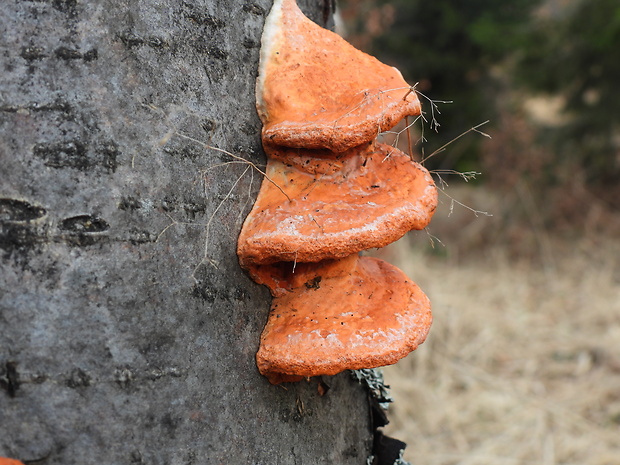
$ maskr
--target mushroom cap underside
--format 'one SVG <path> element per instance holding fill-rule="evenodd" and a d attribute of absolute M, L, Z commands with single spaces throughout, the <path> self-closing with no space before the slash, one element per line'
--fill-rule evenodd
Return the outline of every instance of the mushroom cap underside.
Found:
<path fill-rule="evenodd" d="M 256 203 L 245 221 L 238 241 L 238 254 L 242 265 L 268 264 L 282 261 L 313 262 L 331 258 L 341 258 L 363 250 L 382 247 L 400 238 L 409 231 L 426 227 L 437 205 L 437 192 L 435 184 L 427 170 L 393 147 L 383 144 L 370 144 L 351 150 L 339 157 L 315 158 L 300 150 L 281 150 L 277 152 L 278 158 L 270 157 L 267 168 L 268 179 L 264 179 Z"/>
<path fill-rule="evenodd" d="M 374 139 L 378 134 L 391 128 L 406 116 L 420 114 L 421 106 L 417 95 L 406 82 L 399 71 L 356 49 L 335 33 L 320 27 L 304 16 L 293 0 L 276 0 L 266 22 L 262 40 L 261 55 L 256 89 L 258 113 L 263 123 L 263 140 L 271 144 L 301 148 L 324 148 L 339 152 Z"/>
<path fill-rule="evenodd" d="M 336 374 L 347 369 L 370 368 L 392 364 L 407 355 L 426 339 L 432 320 L 429 301 L 422 291 L 397 268 L 381 260 L 354 255 L 327 266 L 321 263 L 295 271 L 295 281 L 304 283 L 281 296 L 274 299 L 267 324 L 262 334 L 257 359 L 258 370 L 275 383 L 291 377 L 305 377 Z"/>

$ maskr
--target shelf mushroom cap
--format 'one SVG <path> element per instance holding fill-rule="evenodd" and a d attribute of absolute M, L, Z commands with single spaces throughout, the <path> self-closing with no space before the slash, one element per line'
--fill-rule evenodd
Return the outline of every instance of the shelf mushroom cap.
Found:
<path fill-rule="evenodd" d="M 395 363 L 412 351 L 426 339 L 432 320 L 429 301 L 422 291 L 397 268 L 379 259 L 365 257 L 360 259 L 356 254 L 344 259 L 306 265 L 290 274 L 290 290 L 273 300 L 268 321 L 262 333 L 260 347 L 256 357 L 259 371 L 273 383 L 320 375 L 333 375 L 348 369 L 372 368 Z"/>
<path fill-rule="evenodd" d="M 269 156 L 267 173 L 254 206 L 244 223 L 238 242 L 238 255 L 242 266 L 268 264 L 282 261 L 313 262 L 333 258 L 342 258 L 359 251 L 386 246 L 413 229 L 423 229 L 429 223 L 437 204 L 436 186 L 427 170 L 393 147 L 383 144 L 366 144 L 339 155 L 329 154 L 303 150 L 267 147 Z"/>
<path fill-rule="evenodd" d="M 276 0 L 266 21 L 263 33 L 258 77 L 256 87 L 258 113 L 263 123 L 263 143 L 302 148 L 326 148 L 337 153 L 375 139 L 378 134 L 391 128 L 406 116 L 420 114 L 421 106 L 416 94 L 403 78 L 399 71 L 356 49 L 335 33 L 320 27 L 304 16 L 294 0 Z"/>
<path fill-rule="evenodd" d="M 24 465 L 21 461 L 9 458 L 1 457 L 0 458 L 0 465 Z"/>

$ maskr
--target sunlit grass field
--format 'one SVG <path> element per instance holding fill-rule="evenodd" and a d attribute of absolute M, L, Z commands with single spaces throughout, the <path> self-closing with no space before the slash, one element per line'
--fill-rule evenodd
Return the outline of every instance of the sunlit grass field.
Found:
<path fill-rule="evenodd" d="M 431 229 L 445 243 L 431 248 L 429 236 L 424 232 L 414 234 L 379 252 L 381 256 L 405 271 L 430 297 L 435 321 L 425 344 L 396 365 L 383 370 L 395 400 L 389 411 L 390 424 L 385 433 L 408 443 L 405 458 L 414 465 L 500 465 L 529 464 L 620 465 L 620 238 L 599 236 L 562 238 L 543 230 L 533 231 L 531 253 L 514 253 L 508 241 L 482 242 L 474 240 L 485 231 L 496 226 L 494 217 L 478 216 L 465 209 L 448 218 L 450 202 L 446 196 L 434 220 L 439 228 Z M 469 195 L 459 190 L 449 193 L 456 198 Z M 472 205 L 486 210 L 487 205 Z"/>

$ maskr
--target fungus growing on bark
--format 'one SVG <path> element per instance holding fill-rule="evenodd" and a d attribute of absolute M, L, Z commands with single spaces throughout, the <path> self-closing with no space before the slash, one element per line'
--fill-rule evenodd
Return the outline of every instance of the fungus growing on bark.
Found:
<path fill-rule="evenodd" d="M 395 363 L 425 340 L 431 321 L 430 304 L 424 293 L 398 269 L 380 260 L 358 257 L 358 251 L 386 246 L 413 229 L 423 229 L 428 224 L 437 204 L 437 190 L 428 172 L 402 152 L 376 141 L 377 134 L 394 126 L 402 117 L 420 114 L 419 99 L 396 70 L 359 51 L 334 34 L 314 24 L 301 13 L 294 0 L 275 0 L 263 32 L 256 105 L 263 124 L 262 140 L 268 159 L 266 174 L 255 205 L 243 224 L 237 247 L 240 263 L 257 283 L 268 286 L 274 298 L 256 359 L 258 368 L 273 384 L 318 375 L 332 375 L 347 369 L 373 368 Z"/>
<path fill-rule="evenodd" d="M 289 289 L 273 300 L 267 324 L 263 332 L 257 358 L 258 370 L 275 383 L 300 377 L 336 374 L 347 369 L 371 368 L 392 364 L 405 356 L 425 340 L 432 321 L 429 300 L 416 285 L 395 267 L 379 259 L 365 257 L 360 258 L 355 254 L 346 258 L 301 266 L 288 276 Z"/>
<path fill-rule="evenodd" d="M 420 102 L 399 71 L 356 49 L 338 35 L 315 24 L 304 15 L 293 0 L 276 0 L 265 24 L 262 40 L 260 63 L 256 89 L 258 113 L 263 123 L 263 142 L 267 144 L 310 149 L 323 148 L 339 152 L 372 140 L 381 132 L 390 129 L 406 116 L 419 115 L 421 111 Z"/>
<path fill-rule="evenodd" d="M 8 458 L 0 457 L 0 465 L 24 465 L 21 461 L 13 459 Z"/>
<path fill-rule="evenodd" d="M 383 247 L 397 240 L 409 231 L 426 227 L 437 205 L 437 191 L 430 174 L 420 165 L 411 161 L 408 156 L 390 146 L 382 144 L 366 144 L 338 155 L 322 152 L 269 147 L 267 152 L 270 157 L 266 173 L 273 182 L 263 183 L 256 202 L 245 223 L 239 239 L 238 253 L 242 265 L 267 264 L 282 261 L 314 262 L 330 258 L 341 258 L 363 250 Z M 281 190 L 286 193 L 290 201 L 285 200 Z"/>

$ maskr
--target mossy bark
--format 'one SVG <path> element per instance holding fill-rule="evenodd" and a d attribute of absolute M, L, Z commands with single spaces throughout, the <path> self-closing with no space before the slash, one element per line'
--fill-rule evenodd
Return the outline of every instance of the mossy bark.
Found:
<path fill-rule="evenodd" d="M 235 248 L 241 224 L 252 203 L 260 183 L 260 174 L 227 156 L 181 135 L 234 153 L 258 164 L 264 162 L 253 95 L 262 27 L 270 1 L 107 0 L 96 2 L 53 0 L 42 2 L 7 2 L 0 17 L 1 47 L 0 115 L 0 455 L 43 464 L 143 463 L 148 464 L 363 464 L 373 444 L 367 392 L 346 373 L 324 380 L 332 389 L 320 396 L 317 380 L 273 387 L 257 372 L 254 359 L 271 300 L 266 289 L 253 283 L 238 266 Z M 328 20 L 332 2 L 307 0 L 299 4 L 319 23 Z"/>

